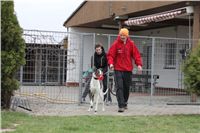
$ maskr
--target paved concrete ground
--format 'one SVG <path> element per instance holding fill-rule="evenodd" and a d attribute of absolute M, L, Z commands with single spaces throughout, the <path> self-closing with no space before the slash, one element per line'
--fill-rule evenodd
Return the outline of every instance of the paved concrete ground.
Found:
<path fill-rule="evenodd" d="M 184 114 L 199 114 L 200 116 L 200 105 L 137 105 L 132 104 L 128 105 L 128 110 L 124 110 L 126 111 L 122 113 L 119 113 L 117 112 L 118 108 L 116 104 L 105 106 L 105 111 L 102 111 L 102 105 L 99 105 L 99 108 L 97 114 L 93 113 L 95 112 L 93 111 L 88 112 L 89 104 L 83 104 L 79 105 L 75 104 L 48 104 L 42 103 L 44 104 L 37 105 L 37 107 L 32 106 L 32 111 L 25 111 L 25 110 L 18 107 L 17 110 L 20 111 L 26 112 L 33 115 L 38 115 L 57 116 L 71 116 L 90 115 L 103 115 L 122 116 L 142 115 L 144 116 L 149 115 L 165 115 Z"/>
<path fill-rule="evenodd" d="M 88 112 L 89 104 L 83 104 L 79 105 L 77 104 L 79 96 L 79 92 L 78 88 L 68 88 L 61 86 L 34 86 L 23 86 L 20 91 L 23 95 L 19 96 L 29 100 L 32 111 L 27 111 L 18 107 L 17 110 L 26 112 L 35 115 L 54 115 L 65 116 L 86 115 L 94 115 L 94 112 Z M 200 105 L 167 105 L 167 103 L 173 103 L 173 102 L 177 103 L 181 102 L 186 103 L 190 101 L 190 96 L 186 95 L 179 95 L 159 96 L 161 95 L 150 97 L 149 95 L 141 93 L 142 94 L 131 93 L 129 99 L 128 110 L 122 113 L 117 112 L 118 109 L 117 104 L 116 97 L 112 95 L 112 99 L 114 104 L 107 106 L 106 105 L 104 113 L 101 109 L 101 105 L 99 105 L 99 110 L 97 115 L 116 115 L 116 116 L 120 115 L 124 116 L 137 115 L 161 115 L 184 114 L 200 114 Z M 49 103 L 51 102 L 59 102 L 56 104 Z M 197 101 L 200 103 L 200 96 Z M 89 101 L 87 96 L 86 101 Z M 58 103 L 63 103 L 59 105 Z M 148 104 L 152 103 L 152 105 Z"/>

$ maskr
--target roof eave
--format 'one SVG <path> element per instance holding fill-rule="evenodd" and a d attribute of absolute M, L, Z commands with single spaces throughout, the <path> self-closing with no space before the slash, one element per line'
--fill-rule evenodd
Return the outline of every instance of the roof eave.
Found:
<path fill-rule="evenodd" d="M 66 23 L 68 23 L 68 22 L 79 10 L 87 1 L 83 1 L 78 7 L 67 19 L 64 23 L 63 25 L 65 28 Z"/>

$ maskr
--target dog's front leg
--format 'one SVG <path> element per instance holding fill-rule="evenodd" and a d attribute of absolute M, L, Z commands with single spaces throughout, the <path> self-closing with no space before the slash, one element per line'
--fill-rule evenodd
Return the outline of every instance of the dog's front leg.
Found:
<path fill-rule="evenodd" d="M 105 111 L 105 105 L 104 107 L 105 102 L 104 101 L 104 96 L 102 91 L 101 95 L 102 105 L 102 111 Z"/>
<path fill-rule="evenodd" d="M 88 110 L 89 111 L 91 111 L 93 108 L 93 102 L 91 98 L 90 102 L 90 106 Z"/>
<path fill-rule="evenodd" d="M 91 94 L 93 93 L 89 93 L 90 101 L 90 106 L 88 110 L 89 111 L 93 110 L 94 99 L 94 95 Z"/>
<path fill-rule="evenodd" d="M 99 99 L 99 95 L 97 95 L 96 100 L 95 113 L 97 112 L 98 108 Z"/>

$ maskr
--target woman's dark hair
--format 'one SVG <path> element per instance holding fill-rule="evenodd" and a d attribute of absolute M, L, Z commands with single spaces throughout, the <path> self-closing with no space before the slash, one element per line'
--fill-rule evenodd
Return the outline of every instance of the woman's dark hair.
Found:
<path fill-rule="evenodd" d="M 97 43 L 95 46 L 95 49 L 101 47 L 103 50 L 103 45 L 101 43 Z"/>

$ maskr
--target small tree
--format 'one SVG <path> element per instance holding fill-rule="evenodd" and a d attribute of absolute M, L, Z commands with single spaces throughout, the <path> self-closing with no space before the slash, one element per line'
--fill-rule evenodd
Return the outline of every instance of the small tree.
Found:
<path fill-rule="evenodd" d="M 198 94 L 196 95 L 200 94 L 200 41 L 198 45 L 192 52 L 191 50 L 191 52 L 187 58 L 183 66 L 184 78 L 184 82 L 187 89 L 191 94 Z"/>
<path fill-rule="evenodd" d="M 24 59 L 25 51 L 25 43 L 22 37 L 22 30 L 19 25 L 18 22 L 16 15 L 14 13 L 14 2 L 12 1 L 1 1 L 1 74 L 2 72 L 1 79 L 1 107 L 6 108 L 4 109 L 9 109 L 11 96 L 13 95 L 13 91 L 18 89 L 19 88 L 19 84 L 15 77 L 16 77 L 16 73 L 19 69 L 21 65 L 25 64 L 25 57 Z"/>

